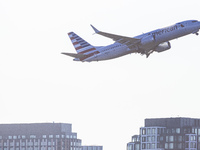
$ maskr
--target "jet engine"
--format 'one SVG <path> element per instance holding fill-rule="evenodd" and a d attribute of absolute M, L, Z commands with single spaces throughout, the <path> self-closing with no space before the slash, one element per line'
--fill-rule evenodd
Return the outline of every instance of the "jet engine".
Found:
<path fill-rule="evenodd" d="M 171 46 L 170 42 L 165 42 L 160 44 L 156 47 L 155 47 L 154 51 L 158 52 L 162 52 L 170 49 L 171 47 Z"/>
<path fill-rule="evenodd" d="M 152 45 L 155 41 L 155 37 L 153 35 L 149 35 L 145 37 L 144 37 L 141 39 L 141 43 L 142 47 L 148 47 Z"/>

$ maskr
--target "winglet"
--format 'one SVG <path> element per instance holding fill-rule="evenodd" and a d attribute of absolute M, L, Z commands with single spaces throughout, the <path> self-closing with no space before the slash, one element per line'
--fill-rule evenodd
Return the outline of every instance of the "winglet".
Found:
<path fill-rule="evenodd" d="M 100 31 L 96 29 L 92 24 L 91 26 L 95 32 L 95 33 L 99 33 Z"/>

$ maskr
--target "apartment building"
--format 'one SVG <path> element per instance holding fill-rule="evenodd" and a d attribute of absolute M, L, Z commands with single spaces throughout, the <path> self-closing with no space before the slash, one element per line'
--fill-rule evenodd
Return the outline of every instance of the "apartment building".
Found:
<path fill-rule="evenodd" d="M 81 144 L 81 140 L 77 138 L 77 133 L 72 132 L 72 126 L 71 124 L 61 123 L 33 123 L 29 124 L 0 124 L 0 150 L 82 150 Z"/>
<path fill-rule="evenodd" d="M 182 118 L 178 117 L 180 118 L 159 118 L 145 119 L 145 126 L 140 128 L 140 132 L 139 135 L 136 135 L 132 136 L 132 140 L 127 145 L 127 150 L 200 150 L 200 119 L 192 118 Z"/>

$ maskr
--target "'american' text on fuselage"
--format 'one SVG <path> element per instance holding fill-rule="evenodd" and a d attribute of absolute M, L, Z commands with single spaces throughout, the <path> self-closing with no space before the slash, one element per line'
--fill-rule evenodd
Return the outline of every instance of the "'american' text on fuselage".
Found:
<path fill-rule="evenodd" d="M 157 35 L 161 35 L 165 33 L 171 32 L 178 29 L 178 26 L 176 25 L 174 26 L 173 26 L 165 28 L 158 30 L 156 32 L 150 33 L 154 36 Z"/>

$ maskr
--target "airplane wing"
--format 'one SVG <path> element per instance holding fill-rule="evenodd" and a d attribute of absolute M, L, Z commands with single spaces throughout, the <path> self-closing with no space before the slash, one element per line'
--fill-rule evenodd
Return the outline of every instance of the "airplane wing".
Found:
<path fill-rule="evenodd" d="M 134 45 L 140 42 L 142 40 L 135 38 L 134 38 L 123 36 L 112 34 L 104 32 L 102 32 L 98 30 L 93 26 L 91 24 L 91 26 L 95 32 L 95 33 L 99 34 L 108 38 L 110 38 L 119 43 L 124 44 L 128 46 L 130 48 Z"/>
<path fill-rule="evenodd" d="M 85 57 L 87 55 L 82 54 L 68 53 L 64 53 L 66 52 L 62 53 L 62 54 L 67 55 L 71 57 L 77 58 L 81 59 Z"/>

